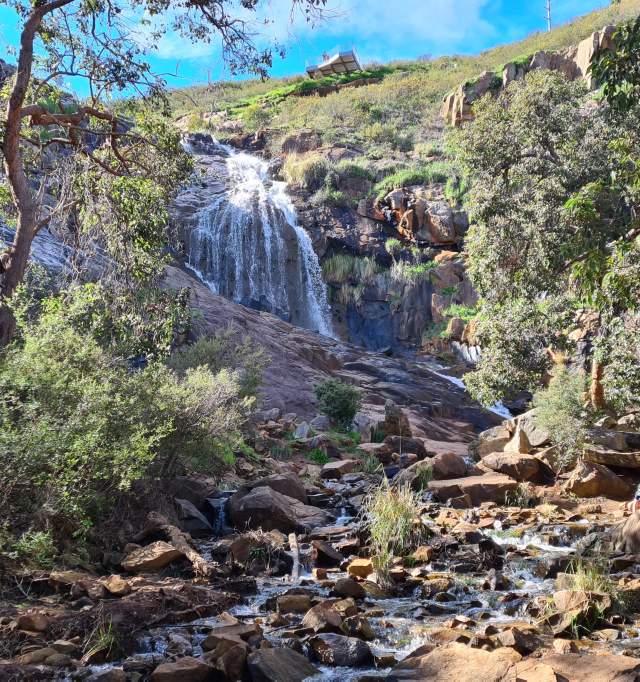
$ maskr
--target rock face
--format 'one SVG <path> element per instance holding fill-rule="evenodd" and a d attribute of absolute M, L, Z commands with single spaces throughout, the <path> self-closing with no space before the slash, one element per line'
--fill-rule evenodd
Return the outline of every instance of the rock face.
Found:
<path fill-rule="evenodd" d="M 589 69 L 594 56 L 599 49 L 611 47 L 615 26 L 606 26 L 601 31 L 597 31 L 577 45 L 557 52 L 537 52 L 524 62 L 506 64 L 501 79 L 491 72 L 484 72 L 476 80 L 463 84 L 444 98 L 440 114 L 449 125 L 458 126 L 473 118 L 472 105 L 479 99 L 488 93 L 495 94 L 515 80 L 522 79 L 527 72 L 536 69 L 544 69 L 562 72 L 569 80 L 583 79 L 590 90 L 597 86 Z"/>
<path fill-rule="evenodd" d="M 622 500 L 629 499 L 633 493 L 633 485 L 618 476 L 605 466 L 582 461 L 574 470 L 565 487 L 566 491 L 579 497 L 594 497 L 603 496 Z"/>
<path fill-rule="evenodd" d="M 283 532 L 292 532 L 302 529 L 311 529 L 315 527 L 326 525 L 329 519 L 328 515 L 321 509 L 304 504 L 300 501 L 282 494 L 266 486 L 259 486 L 247 492 L 240 491 L 229 499 L 229 512 L 232 523 L 238 528 L 261 528 L 266 531 L 271 530 L 279 530 Z"/>

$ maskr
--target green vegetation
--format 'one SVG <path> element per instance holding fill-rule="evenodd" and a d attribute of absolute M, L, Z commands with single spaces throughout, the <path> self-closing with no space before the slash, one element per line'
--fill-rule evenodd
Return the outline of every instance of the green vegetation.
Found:
<path fill-rule="evenodd" d="M 528 482 L 518 483 L 516 489 L 512 492 L 507 492 L 505 496 L 505 505 L 522 508 L 527 508 L 532 507 L 536 500 L 532 486 Z"/>
<path fill-rule="evenodd" d="M 367 257 L 352 256 L 348 254 L 337 254 L 324 261 L 322 265 L 324 278 L 329 284 L 366 284 L 372 281 L 382 270 L 373 258 Z"/>
<path fill-rule="evenodd" d="M 328 463 L 330 459 L 326 452 L 319 448 L 315 448 L 307 453 L 308 458 L 315 463 L 321 466 Z"/>
<path fill-rule="evenodd" d="M 188 370 L 200 367 L 204 367 L 212 373 L 216 374 L 225 369 L 237 372 L 242 397 L 254 397 L 262 381 L 262 374 L 268 363 L 268 359 L 262 348 L 257 346 L 248 336 L 237 340 L 234 329 L 230 328 L 212 337 L 201 337 L 192 344 L 177 348 L 167 359 L 167 365 L 183 378 Z"/>
<path fill-rule="evenodd" d="M 549 433 L 550 441 L 560 449 L 556 460 L 561 468 L 568 467 L 580 454 L 587 435 L 585 425 L 586 420 L 585 415 L 585 376 L 578 370 L 572 370 L 563 365 L 555 367 L 548 387 L 537 391 L 533 398 L 533 405 L 536 410 L 536 422 Z"/>
<path fill-rule="evenodd" d="M 86 290 L 80 287 L 42 301 L 40 314 L 32 319 L 17 315 L 22 321 L 17 339 L 0 358 L 0 509 L 4 518 L 27 519 L 28 527 L 16 529 L 16 551 L 43 559 L 48 532 L 57 548 L 76 541 L 108 511 L 135 481 L 149 476 L 170 477 L 188 470 L 216 471 L 227 463 L 236 444 L 241 441 L 240 429 L 254 403 L 254 397 L 244 396 L 240 372 L 223 368 L 214 373 L 204 364 L 177 374 L 151 355 L 134 372 L 126 356 L 115 355 L 102 332 L 106 325 L 93 317 L 90 324 L 78 313 L 86 299 Z"/>
<path fill-rule="evenodd" d="M 531 55 L 540 50 L 558 50 L 576 43 L 607 24 L 616 24 L 636 16 L 640 10 L 639 0 L 623 0 L 547 32 L 536 33 L 519 42 L 500 46 L 475 56 L 442 57 L 428 62 L 397 62 L 378 67 L 366 67 L 362 73 L 349 75 L 348 79 L 375 78 L 379 81 L 359 87 L 347 88 L 320 96 L 314 92 L 329 89 L 347 77 L 314 80 L 299 77 L 262 82 L 254 80 L 219 83 L 213 85 L 175 90 L 171 94 L 175 115 L 181 116 L 194 111 L 204 114 L 219 111 L 235 117 L 246 107 L 259 104 L 269 118 L 267 127 L 285 133 L 307 127 L 321 133 L 327 142 L 346 142 L 360 144 L 372 155 L 380 147 L 403 154 L 410 142 L 423 159 L 440 150 L 429 125 L 438 115 L 442 97 L 461 83 L 474 80 L 483 71 L 501 73 L 504 63 L 524 61 L 524 55 Z M 262 119 L 250 129 L 266 125 Z M 401 138 L 397 139 L 397 131 L 402 131 Z"/>
<path fill-rule="evenodd" d="M 430 276 L 431 271 L 438 267 L 436 261 L 431 261 L 414 263 L 406 261 L 395 261 L 392 265 L 389 273 L 392 280 L 407 284 L 415 283 L 421 280 L 426 279 Z"/>
<path fill-rule="evenodd" d="M 360 408 L 362 400 L 361 391 L 355 387 L 335 379 L 329 379 L 315 386 L 315 392 L 317 400 L 317 408 L 320 413 L 326 415 L 337 425 L 345 429 L 349 429 L 357 412 Z"/>
<path fill-rule="evenodd" d="M 449 163 L 442 162 L 433 162 L 427 166 L 413 170 L 403 170 L 388 176 L 374 186 L 374 191 L 378 199 L 382 199 L 392 190 L 415 185 L 421 185 L 431 183 L 446 183 L 454 171 Z"/>
<path fill-rule="evenodd" d="M 369 545 L 374 566 L 379 579 L 383 582 L 388 581 L 388 574 L 394 555 L 401 553 L 409 549 L 415 540 L 414 516 L 418 501 L 416 494 L 412 492 L 409 486 L 395 488 L 390 485 L 388 479 L 384 478 L 382 484 L 371 493 L 363 504 L 363 516 L 369 535 Z"/>
<path fill-rule="evenodd" d="M 474 319 L 477 314 L 477 309 L 474 307 L 470 307 L 459 304 L 452 304 L 444 310 L 444 315 L 450 318 L 458 318 L 467 323 Z M 443 290 L 443 295 L 453 295 L 457 292 L 457 288 L 452 292 Z"/>
<path fill-rule="evenodd" d="M 568 589 L 579 591 L 593 592 L 615 596 L 617 589 L 615 584 L 609 576 L 606 563 L 595 559 L 588 560 L 574 559 L 569 566 L 566 575 L 569 579 L 569 584 Z"/>
<path fill-rule="evenodd" d="M 601 317 L 593 359 L 601 358 L 606 379 L 606 395 L 619 406 L 637 403 L 620 382 L 640 375 L 639 358 L 632 359 L 638 343 L 633 337 L 637 323 L 639 254 L 634 215 L 640 200 L 636 160 L 640 154 L 639 107 L 621 113 L 607 106 L 588 106 L 591 97 L 581 82 L 568 82 L 560 73 L 533 71 L 522 81 L 512 83 L 497 99 L 485 98 L 475 105 L 476 119 L 452 135 L 452 143 L 472 185 L 468 197 L 472 225 L 466 239 L 468 273 L 482 300 L 479 308 L 477 334 L 484 352 L 476 370 L 467 376 L 467 385 L 473 396 L 487 405 L 523 390 L 535 391 L 552 365 L 552 353 L 572 353 L 573 343 L 567 331 L 580 326 L 580 311 L 589 310 Z M 621 349 L 618 356 L 607 351 L 615 347 Z"/>

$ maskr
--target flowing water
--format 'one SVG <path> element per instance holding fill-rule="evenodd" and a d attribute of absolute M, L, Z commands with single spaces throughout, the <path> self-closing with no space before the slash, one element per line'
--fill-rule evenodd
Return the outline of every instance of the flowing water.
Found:
<path fill-rule="evenodd" d="M 197 227 L 191 234 L 188 255 L 189 265 L 214 292 L 249 307 L 270 312 L 294 324 L 331 336 L 332 330 L 325 286 L 320 265 L 309 236 L 297 221 L 295 210 L 288 194 L 286 183 L 270 180 L 268 176 L 268 161 L 217 143 L 216 148 L 225 158 L 227 190 L 213 197 L 211 203 L 200 213 Z"/>

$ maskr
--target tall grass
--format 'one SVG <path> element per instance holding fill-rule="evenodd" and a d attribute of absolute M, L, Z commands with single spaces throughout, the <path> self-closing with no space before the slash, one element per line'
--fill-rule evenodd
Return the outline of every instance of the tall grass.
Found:
<path fill-rule="evenodd" d="M 609 576 L 606 564 L 604 562 L 593 559 L 589 561 L 582 559 L 577 559 L 571 562 L 567 574 L 569 577 L 570 585 L 569 589 L 576 591 L 594 592 L 613 596 L 617 591 L 616 585 Z"/>
<path fill-rule="evenodd" d="M 322 267 L 325 280 L 332 284 L 366 284 L 371 282 L 383 269 L 376 263 L 375 259 L 368 257 L 358 257 L 347 254 L 337 254 L 324 261 Z"/>
<path fill-rule="evenodd" d="M 389 572 L 394 556 L 411 548 L 417 539 L 414 527 L 414 517 L 418 504 L 418 497 L 408 485 L 397 488 L 391 486 L 386 477 L 380 486 L 368 496 L 363 505 L 363 511 L 365 524 L 369 534 L 369 547 L 372 557 L 373 564 L 380 582 L 389 582 Z"/>

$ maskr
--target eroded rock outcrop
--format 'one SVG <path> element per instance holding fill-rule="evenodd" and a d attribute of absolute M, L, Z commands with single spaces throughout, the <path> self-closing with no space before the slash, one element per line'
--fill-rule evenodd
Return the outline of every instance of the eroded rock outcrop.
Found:
<path fill-rule="evenodd" d="M 589 69 L 595 54 L 601 49 L 608 48 L 613 44 L 614 26 L 607 26 L 595 32 L 576 45 L 556 52 L 540 51 L 523 60 L 508 63 L 504 66 L 502 74 L 484 72 L 475 80 L 466 82 L 444 97 L 441 113 L 447 123 L 454 126 L 460 126 L 465 122 L 473 119 L 473 104 L 488 93 L 495 95 L 503 88 L 513 81 L 522 79 L 528 72 L 537 69 L 543 69 L 561 72 L 570 80 L 583 79 L 589 89 L 594 89 L 596 85 L 595 81 Z"/>

